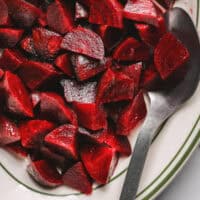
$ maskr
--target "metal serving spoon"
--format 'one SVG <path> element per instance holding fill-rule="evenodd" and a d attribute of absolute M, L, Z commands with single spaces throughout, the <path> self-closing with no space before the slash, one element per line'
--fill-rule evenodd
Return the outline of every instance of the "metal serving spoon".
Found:
<path fill-rule="evenodd" d="M 131 159 L 128 170 L 123 187 L 120 198 L 120 200 L 134 200 L 136 197 L 137 190 L 147 154 L 153 138 L 154 138 L 155 134 L 162 123 L 180 108 L 182 104 L 190 98 L 193 94 L 197 88 L 200 76 L 200 46 L 198 36 L 195 28 L 192 21 L 187 13 L 183 10 L 179 8 L 174 8 L 165 13 L 165 19 L 168 30 L 174 34 L 188 49 L 191 55 L 188 63 L 187 64 L 189 68 L 188 72 L 183 81 L 179 83 L 176 87 L 168 91 L 164 91 L 150 92 L 148 94 L 150 98 L 150 106 L 149 111 L 137 139 L 132 158 Z"/>

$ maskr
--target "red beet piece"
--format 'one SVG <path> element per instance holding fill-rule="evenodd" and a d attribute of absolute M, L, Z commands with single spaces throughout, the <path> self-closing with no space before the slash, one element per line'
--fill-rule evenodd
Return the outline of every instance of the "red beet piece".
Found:
<path fill-rule="evenodd" d="M 75 102 L 73 101 L 84 103 L 91 103 L 95 102 L 96 94 L 96 90 L 97 82 L 96 82 L 78 83 L 77 81 L 73 80 L 66 79 L 61 81 L 61 85 L 63 86 L 64 90 L 64 95 L 67 102 Z"/>
<path fill-rule="evenodd" d="M 60 45 L 62 40 L 62 37 L 58 34 L 54 32 L 48 30 L 44 28 L 35 28 L 32 33 L 34 48 L 37 54 L 45 58 L 49 58 L 53 57 L 57 54 L 60 49 Z"/>
<path fill-rule="evenodd" d="M 97 96 L 97 102 L 100 103 L 104 103 L 115 102 L 123 100 L 128 100 L 133 98 L 134 92 L 134 81 L 126 75 L 122 73 L 118 72 L 115 72 L 110 69 L 108 69 L 102 77 L 98 85 Z"/>
<path fill-rule="evenodd" d="M 2 68 L 4 70 L 10 71 L 14 71 L 19 68 L 21 64 L 25 61 L 25 59 L 18 51 L 10 49 L 5 49 L 3 52 L 3 53 L 0 59 L 0 68 Z"/>
<path fill-rule="evenodd" d="M 56 1 L 52 3 L 48 6 L 47 13 L 47 22 L 49 27 L 55 30 L 55 31 L 60 33 L 63 34 L 68 33 L 66 32 L 71 31 L 74 26 L 73 18 L 71 9 L 70 8 L 70 7 L 65 5 L 64 1 L 60 0 L 56 0 Z"/>
<path fill-rule="evenodd" d="M 139 122 L 145 118 L 147 110 L 146 109 L 145 101 L 144 100 L 143 94 L 141 91 L 120 114 L 120 115 L 117 122 L 117 134 L 122 135 L 128 135 L 130 134 L 132 129 L 133 129 L 137 126 Z"/>
<path fill-rule="evenodd" d="M 75 7 L 75 18 L 76 20 L 83 19 L 87 19 L 88 17 L 88 12 L 84 5 L 80 4 L 82 3 L 76 2 Z"/>
<path fill-rule="evenodd" d="M 73 124 L 73 125 L 77 125 L 77 119 L 76 115 L 73 111 L 73 110 L 68 107 L 64 101 L 64 100 L 62 97 L 55 93 L 51 92 L 44 92 L 39 96 L 41 97 L 40 106 L 40 117 L 57 122 L 61 124 L 69 122 Z"/>
<path fill-rule="evenodd" d="M 39 19 L 38 17 L 38 22 L 39 26 L 44 27 L 46 27 L 48 24 L 47 20 L 47 16 L 46 12 L 42 12 L 40 15 Z"/>
<path fill-rule="evenodd" d="M 80 162 L 77 163 L 67 170 L 63 176 L 63 183 L 68 186 L 78 190 L 83 193 L 87 194 L 91 194 L 92 192 L 92 184 L 91 180 L 86 171 L 82 163 Z"/>
<path fill-rule="evenodd" d="M 74 126 L 69 124 L 67 124 L 59 127 L 50 132 L 45 138 L 45 142 L 51 147 L 65 155 L 69 158 L 76 160 L 78 159 L 77 142 L 77 127 Z"/>
<path fill-rule="evenodd" d="M 167 33 L 161 38 L 154 52 L 154 60 L 155 66 L 159 73 L 162 79 L 164 80 L 166 79 L 171 75 L 178 69 L 184 65 L 188 60 L 190 56 L 189 52 L 188 51 L 184 45 L 173 35 L 171 33 Z"/>
<path fill-rule="evenodd" d="M 25 62 L 21 65 L 19 71 L 18 69 L 18 74 L 23 81 L 29 89 L 34 90 L 38 88 L 47 81 L 57 76 L 58 74 L 54 67 L 50 64 L 48 63 L 44 63 L 30 60 Z"/>
<path fill-rule="evenodd" d="M 124 12 L 124 17 L 135 21 L 144 22 L 148 24 L 151 24 L 155 26 L 158 26 L 158 15 L 155 7 L 151 0 L 128 0 L 127 4 L 125 5 Z"/>
<path fill-rule="evenodd" d="M 24 31 L 20 29 L 8 28 L 0 28 L 0 48 L 11 48 L 16 46 L 16 45 L 20 40 L 24 32 Z"/>
<path fill-rule="evenodd" d="M 36 55 L 36 52 L 34 48 L 33 39 L 31 36 L 26 36 L 28 37 L 23 38 L 21 42 L 20 43 L 21 48 L 28 53 L 33 54 L 31 55 Z"/>
<path fill-rule="evenodd" d="M 21 123 L 19 128 L 21 135 L 21 142 L 23 147 L 28 148 L 37 148 L 41 145 L 45 135 L 55 128 L 55 125 L 51 122 L 44 120 L 31 120 Z"/>
<path fill-rule="evenodd" d="M 9 20 L 8 12 L 8 8 L 5 2 L 3 1 L 5 0 L 0 0 L 0 26 L 2 26 L 3 24 L 3 26 L 8 24 Z"/>
<path fill-rule="evenodd" d="M 32 27 L 37 18 L 40 16 L 41 12 L 41 10 L 32 4 L 29 3 L 23 0 L 6 0 L 5 3 L 7 4 L 9 12 L 11 16 L 13 21 L 20 27 L 26 27 L 24 28 Z"/>
<path fill-rule="evenodd" d="M 94 32 L 90 30 L 79 26 L 79 27 L 74 29 L 70 32 L 66 34 L 62 41 L 61 46 L 61 48 L 77 53 L 83 54 L 92 58 L 102 60 L 104 57 L 104 46 L 102 40 L 99 35 L 98 35 Z"/>
<path fill-rule="evenodd" d="M 120 44 L 118 46 L 115 50 L 113 54 L 113 58 L 118 61 L 143 61 L 148 59 L 149 57 L 150 52 L 148 47 L 145 44 L 141 43 L 135 39 L 131 37 L 128 37 Z"/>
<path fill-rule="evenodd" d="M 103 0 L 99 1 L 95 0 L 91 0 L 90 10 L 89 21 L 91 23 L 97 24 L 108 25 L 112 27 L 121 28 L 123 28 L 123 9 L 121 4 L 116 0 Z"/>
<path fill-rule="evenodd" d="M 6 71 L 4 77 L 4 78 L 0 84 L 5 96 L 6 105 L 8 110 L 9 111 L 14 114 L 15 114 L 27 117 L 33 117 L 33 107 L 28 93 L 25 87 L 22 82 L 17 75 L 15 75 L 8 71 Z"/>
<path fill-rule="evenodd" d="M 99 130 L 107 127 L 106 115 L 102 107 L 98 105 L 95 103 L 86 103 L 74 102 L 73 105 L 74 108 L 78 118 L 78 123 L 82 126 L 91 130 Z"/>
<path fill-rule="evenodd" d="M 61 70 L 63 72 L 70 77 L 73 77 L 73 71 L 71 62 L 69 54 L 66 53 L 66 54 L 59 55 L 54 62 L 55 66 Z"/>
<path fill-rule="evenodd" d="M 20 142 L 14 142 L 16 143 L 12 143 L 5 146 L 6 150 L 7 150 L 11 153 L 18 157 L 22 158 L 26 158 L 28 155 L 28 154 L 27 150 L 23 147 L 22 146 Z"/>
<path fill-rule="evenodd" d="M 118 160 L 116 154 L 115 150 L 109 147 L 110 146 L 98 145 L 92 145 L 88 146 L 85 146 L 85 147 L 81 149 L 81 158 L 86 169 L 90 176 L 97 182 L 101 184 L 106 184 L 109 180 L 113 173 Z"/>
<path fill-rule="evenodd" d="M 2 115 L 0 115 L 0 146 L 2 145 L 6 145 L 12 143 L 13 143 L 20 140 L 20 134 L 16 125 L 16 124 L 6 117 Z"/>
<path fill-rule="evenodd" d="M 41 185 L 47 187 L 52 187 L 50 188 L 56 187 L 62 184 L 62 178 L 60 174 L 58 172 L 56 168 L 46 161 L 44 160 L 37 160 L 39 161 L 32 162 L 32 163 L 28 165 L 27 170 L 28 172 L 35 181 Z"/>

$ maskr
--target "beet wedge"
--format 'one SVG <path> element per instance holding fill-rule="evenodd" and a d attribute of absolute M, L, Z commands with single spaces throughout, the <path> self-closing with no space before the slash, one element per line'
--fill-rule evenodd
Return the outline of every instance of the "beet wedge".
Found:
<path fill-rule="evenodd" d="M 81 158 L 86 169 L 90 176 L 98 183 L 102 184 L 106 184 L 109 180 L 113 173 L 118 160 L 116 154 L 115 150 L 107 146 L 103 145 L 91 145 L 87 146 L 84 146 L 81 151 Z"/>
<path fill-rule="evenodd" d="M 36 148 L 40 147 L 46 134 L 48 133 L 55 128 L 55 124 L 51 122 L 44 120 L 30 120 L 21 123 L 19 129 L 21 136 L 21 142 L 23 147 L 28 148 Z"/>
<path fill-rule="evenodd" d="M 87 29 L 80 26 L 79 27 L 74 29 L 66 34 L 62 41 L 61 46 L 61 48 L 77 53 L 85 55 L 90 57 L 96 59 L 102 60 L 104 57 L 104 46 L 102 40 L 99 35 L 98 35 L 94 32 L 88 29 Z"/>
<path fill-rule="evenodd" d="M 7 4 L 3 1 L 5 0 L 0 0 L 0 26 L 3 26 L 8 25 L 9 21 L 8 9 Z"/>
<path fill-rule="evenodd" d="M 53 188 L 59 186 L 64 182 L 62 182 L 62 178 L 61 176 L 58 172 L 56 168 L 46 161 L 44 160 L 40 160 L 33 162 L 28 165 L 27 170 L 27 171 L 34 180 L 41 185 L 47 187 Z"/>
<path fill-rule="evenodd" d="M 20 133 L 18 129 L 16 124 L 6 117 L 2 115 L 0 115 L 0 146 L 2 146 L 19 141 L 21 137 L 20 134 Z"/>
<path fill-rule="evenodd" d="M 63 183 L 68 186 L 82 192 L 83 193 L 87 194 L 91 194 L 92 192 L 92 183 L 91 179 L 88 175 L 85 168 L 81 162 L 78 162 L 70 168 L 65 172 L 62 179 L 63 179 Z"/>

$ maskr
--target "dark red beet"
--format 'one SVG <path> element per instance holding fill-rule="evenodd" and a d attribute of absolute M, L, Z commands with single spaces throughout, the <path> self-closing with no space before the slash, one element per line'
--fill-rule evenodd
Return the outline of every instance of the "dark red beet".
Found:
<path fill-rule="evenodd" d="M 16 125 L 16 124 L 6 117 L 2 115 L 0 115 L 0 146 L 3 145 L 5 145 L 19 141 L 21 137 L 20 136 L 19 130 L 18 129 Z"/>
<path fill-rule="evenodd" d="M 39 19 L 38 17 L 38 22 L 39 26 L 44 27 L 46 27 L 48 25 L 47 18 L 47 14 L 44 12 L 43 11 L 40 15 Z"/>
<path fill-rule="evenodd" d="M 60 0 L 55 0 L 55 2 L 54 2 L 48 6 L 47 13 L 47 22 L 49 27 L 55 30 L 55 31 L 60 33 L 63 34 L 68 33 L 66 32 L 71 31 L 74 26 L 73 18 L 71 9 L 65 5 L 64 1 Z"/>
<path fill-rule="evenodd" d="M 162 79 L 166 79 L 171 75 L 178 69 L 184 65 L 187 61 L 189 58 L 189 53 L 185 46 L 173 35 L 171 33 L 167 33 L 161 38 L 154 52 L 154 60 L 155 66 L 159 73 Z M 173 48 L 173 52 L 172 50 Z"/>
<path fill-rule="evenodd" d="M 86 169 L 90 176 L 97 182 L 101 184 L 106 184 L 109 180 L 113 173 L 118 160 L 116 154 L 115 150 L 107 146 L 101 145 L 89 145 L 91 146 L 86 146 L 81 149 L 81 158 Z"/>
<path fill-rule="evenodd" d="M 0 68 L 4 70 L 10 71 L 14 71 L 19 68 L 21 64 L 25 61 L 25 59 L 18 51 L 10 49 L 5 49 L 3 52 L 2 56 L 0 58 Z"/>
<path fill-rule="evenodd" d="M 9 151 L 11 153 L 18 157 L 22 158 L 26 158 L 28 155 L 28 154 L 27 150 L 23 147 L 22 148 L 21 142 L 14 142 L 16 143 L 12 143 L 5 146 L 5 149 Z"/>
<path fill-rule="evenodd" d="M 69 124 L 67 124 L 59 127 L 50 132 L 47 136 L 46 134 L 45 141 L 47 145 L 48 145 L 59 152 L 60 152 L 64 155 L 65 155 L 69 158 L 76 160 L 78 159 L 77 142 L 77 127 L 74 126 Z"/>
<path fill-rule="evenodd" d="M 20 43 L 21 48 L 28 53 L 33 54 L 31 55 L 36 55 L 36 52 L 34 48 L 33 39 L 31 36 L 26 36 L 28 37 L 23 38 L 21 42 Z"/>
<path fill-rule="evenodd" d="M 82 192 L 83 193 L 87 194 L 91 194 L 92 192 L 92 184 L 91 180 L 86 171 L 82 163 L 80 162 L 77 163 L 67 170 L 63 176 L 63 183 L 68 186 L 78 190 Z"/>
<path fill-rule="evenodd" d="M 104 46 L 102 41 L 99 35 L 98 35 L 94 32 L 90 30 L 79 26 L 79 27 L 74 29 L 70 32 L 66 34 L 62 41 L 61 46 L 61 48 L 77 53 L 83 54 L 92 58 L 102 60 L 104 57 Z"/>
<path fill-rule="evenodd" d="M 48 30 L 44 28 L 35 28 L 32 33 L 33 41 L 34 48 L 36 52 L 39 56 L 41 56 L 45 58 L 49 58 L 53 57 L 57 54 L 60 49 L 60 45 L 62 40 L 62 37 L 58 34 L 54 32 Z"/>
<path fill-rule="evenodd" d="M 66 54 L 59 55 L 54 62 L 55 66 L 61 70 L 63 72 L 70 77 L 73 77 L 73 71 L 71 62 L 69 54 L 66 53 Z"/>
<path fill-rule="evenodd" d="M 33 117 L 33 108 L 31 100 L 27 91 L 25 87 L 22 82 L 17 75 L 15 75 L 8 71 L 6 71 L 4 77 L 3 81 L 0 84 L 0 86 L 4 93 L 5 97 L 6 104 L 8 111 L 12 112 L 11 113 L 27 117 Z"/>
<path fill-rule="evenodd" d="M 91 103 L 95 102 L 96 94 L 96 90 L 97 82 L 79 83 L 77 81 L 73 80 L 66 79 L 61 81 L 61 85 L 63 86 L 64 90 L 64 95 L 67 102 L 76 102 L 87 103 Z"/>
<path fill-rule="evenodd" d="M 157 21 L 158 15 L 156 9 L 154 5 L 151 0 L 128 0 L 127 4 L 125 5 L 124 12 L 124 17 L 135 21 L 144 22 L 148 24 L 151 24 L 155 26 L 158 26 L 158 19 Z"/>
<path fill-rule="evenodd" d="M 143 94 L 141 91 L 120 114 L 120 115 L 117 122 L 117 134 L 122 135 L 129 135 L 133 129 L 137 126 L 139 122 L 145 118 L 147 110 L 146 111 L 146 106 L 144 100 Z"/>
<path fill-rule="evenodd" d="M 8 28 L 0 28 L 0 48 L 11 48 L 16 46 L 16 45 L 20 40 L 24 32 L 24 31 L 20 29 Z"/>
<path fill-rule="evenodd" d="M 55 93 L 51 92 L 44 92 L 39 96 L 41 97 L 40 106 L 40 117 L 57 122 L 61 124 L 70 122 L 71 123 L 76 126 L 77 124 L 77 119 L 76 115 L 73 111 L 73 110 L 68 107 L 64 101 L 64 100 L 62 97 Z"/>
<path fill-rule="evenodd" d="M 36 148 L 40 147 L 45 136 L 47 134 L 52 130 L 55 128 L 55 124 L 54 124 L 51 122 L 44 120 L 31 120 L 23 122 L 22 122 L 19 127 L 19 129 L 21 136 L 21 142 L 23 147 L 28 148 Z"/>
<path fill-rule="evenodd" d="M 28 172 L 35 181 L 41 185 L 47 187 L 52 187 L 50 188 L 56 187 L 62 184 L 62 178 L 60 174 L 58 172 L 56 168 L 46 161 L 44 160 L 37 160 L 39 161 L 32 162 L 32 163 L 28 165 L 27 170 Z"/>
<path fill-rule="evenodd" d="M 123 8 L 121 4 L 116 0 L 103 0 L 99 1 L 95 0 L 91 0 L 89 20 L 90 23 L 106 25 L 108 25 L 112 27 L 121 28 L 123 28 Z"/>
<path fill-rule="evenodd" d="M 135 39 L 131 37 L 128 37 L 120 44 L 119 45 L 115 50 L 113 54 L 113 58 L 118 61 L 143 61 L 148 59 L 150 54 L 150 50 L 149 49 L 145 44 L 141 43 Z"/>
<path fill-rule="evenodd" d="M 104 103 L 115 102 L 123 100 L 128 100 L 133 98 L 134 92 L 134 81 L 131 79 L 126 75 L 120 72 L 115 72 L 110 69 L 108 69 L 102 77 L 98 85 L 97 96 L 97 102 L 100 103 Z"/>
<path fill-rule="evenodd" d="M 83 19 L 87 19 L 88 17 L 88 12 L 86 8 L 81 3 L 77 2 L 76 1 L 75 8 L 75 18 L 76 20 Z"/>
<path fill-rule="evenodd" d="M 58 74 L 54 67 L 50 64 L 49 63 L 45 63 L 33 61 L 30 60 L 25 62 L 21 65 L 19 71 L 18 69 L 18 74 L 23 81 L 29 89 L 34 90 L 38 88 L 44 83 L 52 78 L 56 77 Z"/>
<path fill-rule="evenodd" d="M 3 26 L 8 24 L 9 20 L 8 12 L 8 8 L 5 2 L 3 1 L 5 0 L 0 0 L 0 26 L 2 26 L 3 24 Z"/>
<path fill-rule="evenodd" d="M 102 107 L 98 105 L 95 103 L 86 103 L 74 102 L 73 105 L 74 108 L 78 118 L 78 123 L 82 126 L 91 130 L 99 130 L 107 127 L 106 115 Z"/>

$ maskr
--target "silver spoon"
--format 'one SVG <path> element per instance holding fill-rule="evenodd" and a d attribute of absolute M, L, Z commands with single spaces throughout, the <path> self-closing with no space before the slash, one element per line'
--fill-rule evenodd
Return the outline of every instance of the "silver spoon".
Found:
<path fill-rule="evenodd" d="M 168 91 L 164 91 L 150 92 L 148 93 L 150 100 L 150 107 L 146 118 L 137 139 L 132 158 L 131 159 L 128 170 L 123 187 L 120 198 L 120 200 L 132 200 L 136 199 L 136 195 L 140 179 L 143 169 L 146 157 L 152 141 L 157 131 L 163 122 L 179 109 L 185 101 L 187 101 L 193 94 L 197 88 L 200 76 L 200 46 L 198 36 L 196 30 L 192 21 L 187 13 L 183 10 L 179 8 L 174 8 L 165 13 L 165 20 L 168 30 L 174 34 L 188 49 L 191 55 L 189 62 L 187 64 L 189 68 L 188 72 L 183 81 L 179 83 L 176 87 Z"/>

